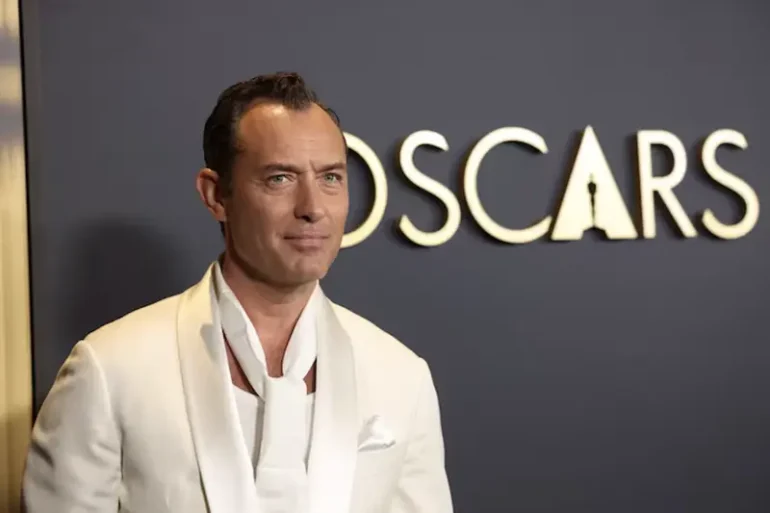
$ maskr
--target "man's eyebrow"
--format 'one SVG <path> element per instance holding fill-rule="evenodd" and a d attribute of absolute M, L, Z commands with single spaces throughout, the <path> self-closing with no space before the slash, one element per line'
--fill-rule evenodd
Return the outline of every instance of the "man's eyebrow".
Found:
<path fill-rule="evenodd" d="M 342 161 L 336 162 L 320 167 L 318 170 L 320 173 L 339 170 L 345 170 L 347 167 L 347 163 Z"/>
<path fill-rule="evenodd" d="M 261 168 L 263 172 L 290 172 L 299 174 L 304 171 L 296 165 L 280 162 L 272 162 L 265 165 Z M 325 165 L 318 169 L 317 172 L 322 173 L 337 170 L 343 170 L 347 168 L 346 162 L 339 161 Z"/>
<path fill-rule="evenodd" d="M 265 172 L 287 171 L 289 172 L 300 173 L 301 169 L 294 165 L 286 163 L 278 162 L 272 162 L 262 166 L 261 170 Z"/>

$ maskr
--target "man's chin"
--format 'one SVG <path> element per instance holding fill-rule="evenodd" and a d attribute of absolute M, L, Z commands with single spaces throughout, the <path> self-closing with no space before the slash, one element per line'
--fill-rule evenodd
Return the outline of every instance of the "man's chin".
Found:
<path fill-rule="evenodd" d="M 328 271 L 328 266 L 312 265 L 310 266 L 301 266 L 288 270 L 285 274 L 286 282 L 298 286 L 309 284 L 323 279 Z"/>

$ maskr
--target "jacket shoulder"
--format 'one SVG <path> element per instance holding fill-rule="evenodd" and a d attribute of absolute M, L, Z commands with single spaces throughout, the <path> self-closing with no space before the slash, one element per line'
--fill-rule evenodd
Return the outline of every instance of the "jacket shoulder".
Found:
<path fill-rule="evenodd" d="M 332 302 L 334 311 L 342 325 L 351 337 L 356 352 L 377 361 L 379 366 L 395 366 L 402 371 L 410 369 L 419 370 L 425 363 L 422 357 L 396 337 L 378 325 L 346 307 Z"/>
<path fill-rule="evenodd" d="M 84 338 L 84 342 L 94 350 L 99 359 L 112 357 L 120 359 L 130 354 L 142 353 L 146 346 L 151 344 L 157 348 L 159 341 L 168 340 L 175 341 L 176 320 L 181 293 L 163 299 L 132 311 L 102 326 L 87 334 Z"/>

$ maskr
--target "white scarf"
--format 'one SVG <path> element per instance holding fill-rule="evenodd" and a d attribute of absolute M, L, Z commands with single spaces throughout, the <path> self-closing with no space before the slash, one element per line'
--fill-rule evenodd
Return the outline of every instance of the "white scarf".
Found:
<path fill-rule="evenodd" d="M 283 376 L 276 378 L 268 376 L 265 354 L 256 331 L 238 300 L 223 278 L 219 263 L 215 263 L 214 269 L 217 298 L 222 328 L 234 355 L 252 387 L 265 402 L 265 410 L 259 456 L 256 468 L 256 486 L 260 504 L 260 511 L 266 513 L 305 513 L 308 509 L 308 493 L 305 451 L 307 438 L 306 417 L 306 399 L 307 391 L 304 379 L 317 358 L 316 318 L 322 295 L 318 284 L 301 314 L 291 335 L 283 360 Z"/>

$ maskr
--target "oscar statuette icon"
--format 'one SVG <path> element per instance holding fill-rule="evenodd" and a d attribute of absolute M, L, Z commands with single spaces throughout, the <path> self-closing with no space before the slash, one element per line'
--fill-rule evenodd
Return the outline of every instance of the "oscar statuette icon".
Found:
<path fill-rule="evenodd" d="M 597 235 L 601 240 L 609 240 L 605 230 L 599 227 L 597 223 L 596 210 L 596 195 L 598 187 L 594 180 L 593 174 L 591 175 L 591 179 L 588 185 L 588 191 L 590 195 L 591 207 L 591 226 L 588 231 Z"/>

